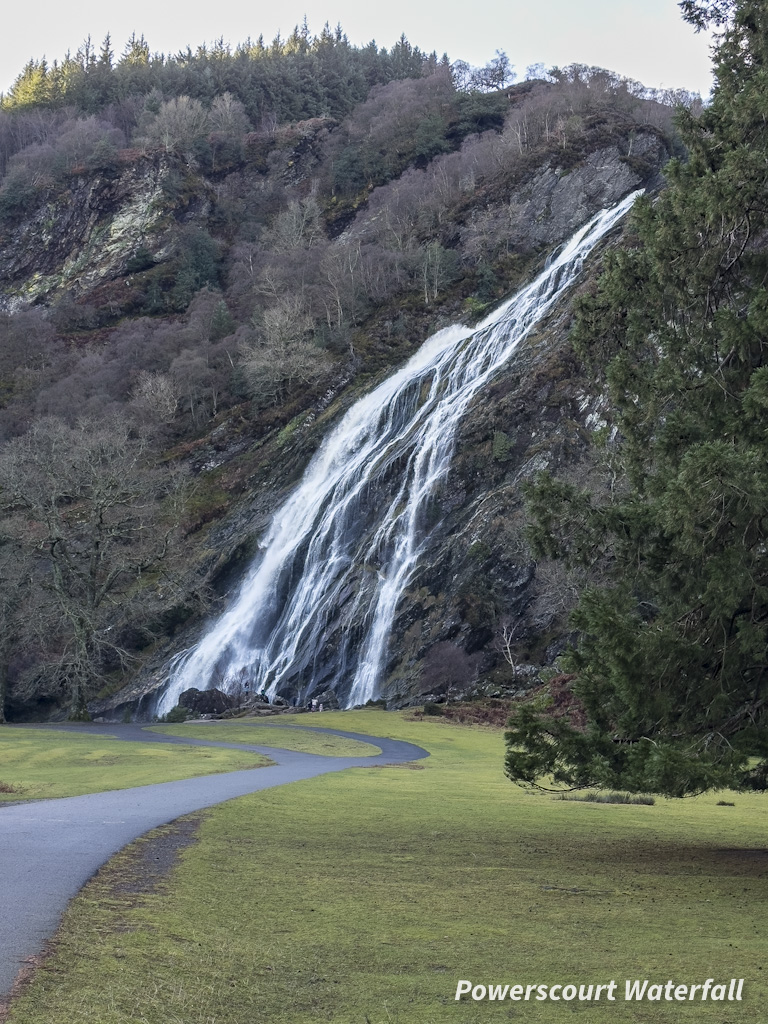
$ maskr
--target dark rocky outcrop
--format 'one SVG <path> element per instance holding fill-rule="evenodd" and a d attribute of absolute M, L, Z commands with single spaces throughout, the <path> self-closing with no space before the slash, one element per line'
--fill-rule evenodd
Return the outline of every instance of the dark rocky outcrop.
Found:
<path fill-rule="evenodd" d="M 107 281 L 128 273 L 131 259 L 141 250 L 146 252 L 151 262 L 158 263 L 169 257 L 164 245 L 167 224 L 175 212 L 162 190 L 170 171 L 169 161 L 158 156 L 129 162 L 112 174 L 85 174 L 71 178 L 66 189 L 53 185 L 41 194 L 33 208 L 15 223 L 5 229 L 0 250 L 0 308 L 15 309 L 30 303 L 51 301 L 65 294 L 76 297 Z M 202 195 L 197 203 L 198 211 L 205 200 Z"/>
<path fill-rule="evenodd" d="M 189 688 L 180 694 L 178 702 L 179 706 L 199 715 L 219 715 L 235 706 L 237 700 L 228 694 L 216 688 L 207 689 L 202 691 L 196 688 Z"/>

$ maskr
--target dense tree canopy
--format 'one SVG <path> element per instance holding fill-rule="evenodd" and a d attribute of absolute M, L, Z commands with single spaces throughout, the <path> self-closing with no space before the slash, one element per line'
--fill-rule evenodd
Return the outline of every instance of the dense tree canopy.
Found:
<path fill-rule="evenodd" d="M 608 566 L 605 585 L 585 591 L 574 617 L 580 639 L 563 664 L 573 676 L 567 701 L 538 698 L 522 706 L 511 722 L 506 770 L 512 779 L 537 785 L 618 787 L 681 796 L 723 786 L 763 789 L 768 785 L 766 702 L 768 695 L 768 264 L 765 247 L 768 214 L 765 169 L 768 158 L 768 8 L 751 0 L 684 6 L 687 19 L 702 27 L 710 18 L 723 26 L 716 52 L 716 87 L 711 103 L 697 119 L 685 114 L 679 123 L 691 158 L 668 167 L 669 186 L 658 198 L 637 203 L 628 244 L 613 253 L 595 294 L 583 300 L 575 334 L 577 350 L 593 368 L 611 400 L 614 433 L 608 451 L 620 474 L 608 501 L 546 477 L 530 489 L 536 550 L 577 563 Z"/>
<path fill-rule="evenodd" d="M 437 56 L 423 53 L 403 36 L 388 50 L 371 43 L 364 47 L 352 46 L 340 28 L 332 30 L 327 24 L 319 35 L 312 37 L 306 22 L 285 38 L 278 36 L 269 44 L 260 37 L 232 48 L 222 40 L 172 55 L 152 53 L 144 36 L 130 38 L 122 54 L 115 57 L 109 35 L 98 50 L 88 38 L 75 53 L 49 65 L 45 58 L 29 60 L 2 101 L 2 108 L 8 111 L 34 107 L 73 107 L 91 113 L 155 92 L 166 98 L 183 94 L 207 105 L 226 90 L 242 101 L 254 123 L 269 115 L 281 121 L 329 114 L 342 117 L 354 104 L 361 101 L 373 85 L 434 72 L 438 65 Z"/>

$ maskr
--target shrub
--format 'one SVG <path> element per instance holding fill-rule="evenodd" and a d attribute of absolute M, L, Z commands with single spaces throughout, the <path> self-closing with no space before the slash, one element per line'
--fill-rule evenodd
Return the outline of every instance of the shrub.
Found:
<path fill-rule="evenodd" d="M 511 452 L 514 442 L 504 431 L 494 431 L 492 446 L 492 457 L 494 461 L 501 462 L 505 462 L 509 460 Z"/>
<path fill-rule="evenodd" d="M 0 222 L 7 223 L 21 216 L 26 208 L 30 205 L 36 194 L 36 190 L 32 182 L 21 172 L 14 172 L 6 177 L 0 190 Z"/>
<path fill-rule="evenodd" d="M 443 705 L 433 702 L 425 702 L 423 710 L 425 715 L 432 716 L 442 716 L 444 713 L 444 709 Z"/>
<path fill-rule="evenodd" d="M 198 227 L 185 227 L 179 233 L 177 240 L 179 254 L 176 266 L 176 280 L 171 292 L 172 307 L 177 310 L 185 310 L 195 294 L 206 284 L 218 288 L 221 259 L 221 253 L 218 245 L 205 229 Z"/>
<path fill-rule="evenodd" d="M 616 792 L 591 792 L 579 795 L 568 793 L 559 794 L 555 799 L 573 801 L 617 804 L 654 805 L 655 801 L 654 797 L 642 794 L 635 794 Z"/>

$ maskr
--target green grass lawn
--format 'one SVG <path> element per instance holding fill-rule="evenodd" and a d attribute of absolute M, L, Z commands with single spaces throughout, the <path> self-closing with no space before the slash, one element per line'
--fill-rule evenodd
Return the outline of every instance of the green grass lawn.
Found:
<path fill-rule="evenodd" d="M 205 813 L 198 842 L 184 850 L 172 874 L 143 896 L 122 883 L 137 855 L 135 846 L 114 859 L 85 889 L 67 913 L 55 950 L 10 1015 L 11 1024 L 318 1024 L 467 1024 L 486 1021 L 567 1022 L 689 1022 L 693 1024 L 765 1024 L 768 935 L 765 927 L 766 797 L 719 794 L 646 806 L 569 802 L 527 793 L 502 776 L 503 733 L 376 712 L 317 715 L 323 725 L 408 739 L 428 748 L 433 756 L 412 766 L 354 769 L 243 797 Z M 459 978 L 475 983 L 620 983 L 621 1001 L 602 1003 L 453 1001 Z M 743 1003 L 623 1002 L 623 983 L 626 978 L 698 984 L 709 978 L 746 978 Z M 717 807 L 718 799 L 734 800 L 734 807 Z"/>
<path fill-rule="evenodd" d="M 72 796 L 133 787 L 229 771 L 260 767 L 271 763 L 268 758 L 252 752 L 171 744 L 127 742 L 100 736 L 43 729 L 18 729 L 4 725 L 0 730 L 0 802 Z"/>
<path fill-rule="evenodd" d="M 308 753 L 332 756 L 350 756 L 354 757 L 373 756 L 381 753 L 380 748 L 371 744 L 348 738 L 307 731 L 296 727 L 267 726 L 257 720 L 236 720 L 227 722 L 218 721 L 173 725 L 152 726 L 150 731 L 198 739 L 208 739 L 222 742 L 264 745 Z M 315 714 L 311 722 L 302 721 L 302 725 L 321 725 L 320 721 L 314 722 Z"/>

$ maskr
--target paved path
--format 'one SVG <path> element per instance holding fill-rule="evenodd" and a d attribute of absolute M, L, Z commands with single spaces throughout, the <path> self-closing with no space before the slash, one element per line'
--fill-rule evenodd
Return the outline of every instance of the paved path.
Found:
<path fill-rule="evenodd" d="M 3 891 L 0 906 L 0 1000 L 9 993 L 22 963 L 40 950 L 55 931 L 66 906 L 98 868 L 125 845 L 150 830 L 186 814 L 249 793 L 351 767 L 401 763 L 429 756 L 422 748 L 404 742 L 329 729 L 316 730 L 369 742 L 381 748 L 381 755 L 370 757 L 332 757 L 307 754 L 267 747 L 193 740 L 148 732 L 136 725 L 57 726 L 94 735 L 111 735 L 123 740 L 232 747 L 266 754 L 277 763 L 272 766 L 89 795 L 0 806 L 0 882 Z"/>

